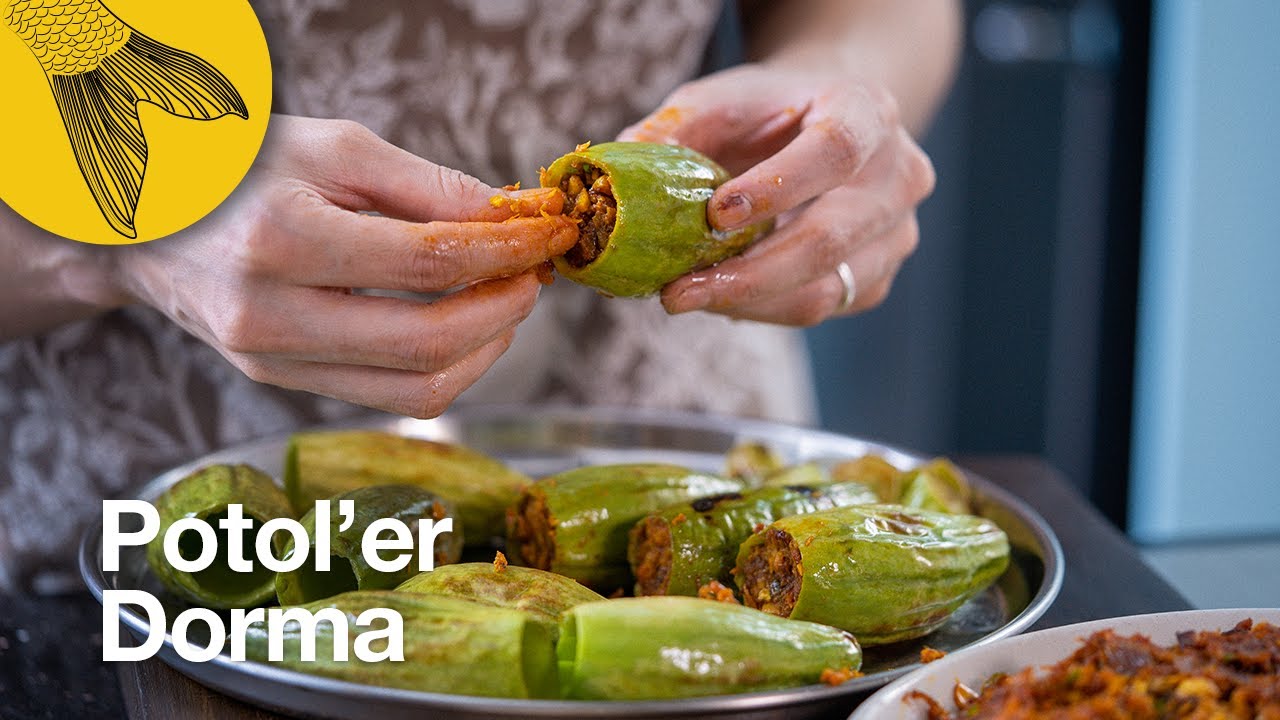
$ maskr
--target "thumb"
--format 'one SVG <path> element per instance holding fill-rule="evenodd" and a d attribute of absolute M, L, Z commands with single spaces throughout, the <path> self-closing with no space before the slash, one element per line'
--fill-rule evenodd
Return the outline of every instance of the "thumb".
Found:
<path fill-rule="evenodd" d="M 389 216 L 414 222 L 445 221 L 501 221 L 513 217 L 535 217 L 543 213 L 558 214 L 563 208 L 563 194 L 556 188 L 538 188 L 522 191 L 511 188 L 495 188 L 459 170 L 439 165 L 378 139 L 358 177 L 358 186 L 350 188 L 368 201 L 372 209 Z"/>
<path fill-rule="evenodd" d="M 459 170 L 439 165 L 387 142 L 368 129 L 353 123 L 341 123 L 310 149 L 313 168 L 321 177 L 311 179 L 319 184 L 333 202 L 358 211 L 375 211 L 394 218 L 414 222 L 447 221 L 500 221 L 513 217 L 560 213 L 564 197 L 555 189 L 534 189 L 526 191 L 495 188 Z"/>

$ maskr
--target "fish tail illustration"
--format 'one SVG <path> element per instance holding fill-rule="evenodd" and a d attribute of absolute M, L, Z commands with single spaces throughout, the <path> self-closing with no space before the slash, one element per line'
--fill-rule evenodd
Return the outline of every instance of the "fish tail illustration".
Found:
<path fill-rule="evenodd" d="M 150 102 L 178 117 L 207 120 L 233 114 L 247 120 L 249 112 L 243 99 L 226 77 L 204 59 L 156 41 L 136 31 L 131 31 L 126 42 L 115 51 L 104 57 L 96 69 L 76 74 L 47 74 L 78 165 L 103 216 L 118 233 L 135 239 L 134 217 L 145 172 L 148 151 L 137 108 L 139 102 Z"/>

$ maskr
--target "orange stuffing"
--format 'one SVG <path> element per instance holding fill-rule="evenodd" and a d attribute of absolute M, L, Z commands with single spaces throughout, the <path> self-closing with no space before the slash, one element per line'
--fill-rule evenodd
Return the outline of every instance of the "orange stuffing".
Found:
<path fill-rule="evenodd" d="M 697 592 L 697 598 L 732 604 L 740 604 L 736 598 L 732 590 L 714 579 L 711 582 L 700 587 Z"/>
<path fill-rule="evenodd" d="M 1245 619 L 1229 631 L 1188 631 L 1179 633 L 1173 646 L 1160 646 L 1143 635 L 1121 636 L 1109 629 L 1092 634 L 1071 656 L 1048 668 L 1026 668 L 1013 675 L 996 675 L 989 679 L 978 693 L 958 685 L 954 700 L 958 710 L 951 713 L 934 700 L 915 692 L 907 701 L 924 701 L 929 720 L 978 720 L 1084 718 L 1128 718 L 1148 720 L 1280 720 L 1280 627 Z"/>
<path fill-rule="evenodd" d="M 821 683 L 833 686 L 837 686 L 856 678 L 864 676 L 862 672 L 846 667 L 841 669 L 828 668 L 824 669 L 821 674 L 819 679 Z"/>

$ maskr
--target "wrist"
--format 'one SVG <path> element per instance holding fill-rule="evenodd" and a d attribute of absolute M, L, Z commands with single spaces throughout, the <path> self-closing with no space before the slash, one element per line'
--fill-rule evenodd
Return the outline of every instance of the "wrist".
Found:
<path fill-rule="evenodd" d="M 122 268 L 125 256 L 131 252 L 130 247 L 87 245 L 62 241 L 70 245 L 54 251 L 51 279 L 61 297 L 97 312 L 104 312 L 132 304 L 137 301 L 132 293 L 128 291 Z"/>
<path fill-rule="evenodd" d="M 0 284 L 0 342 L 22 337 L 38 335 L 64 324 L 86 318 L 127 303 L 132 300 L 114 286 L 114 260 L 103 248 L 79 243 L 52 235 L 27 222 L 0 202 L 0 269 L 6 281 Z"/>

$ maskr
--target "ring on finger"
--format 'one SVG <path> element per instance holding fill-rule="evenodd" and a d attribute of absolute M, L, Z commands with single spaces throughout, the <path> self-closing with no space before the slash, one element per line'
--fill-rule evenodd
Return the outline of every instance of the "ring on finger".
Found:
<path fill-rule="evenodd" d="M 856 284 L 854 275 L 850 265 L 846 262 L 840 262 L 836 269 L 837 275 L 842 285 L 843 290 L 839 303 L 835 311 L 837 315 L 845 312 L 851 308 L 856 298 Z"/>

